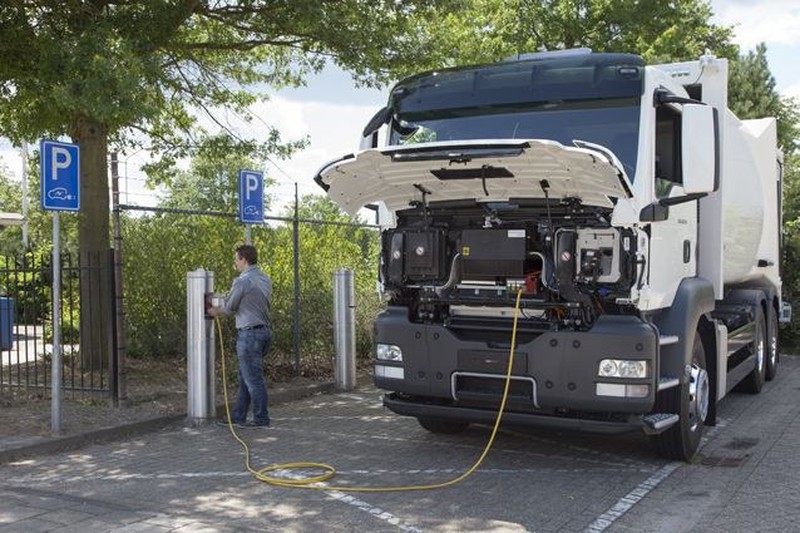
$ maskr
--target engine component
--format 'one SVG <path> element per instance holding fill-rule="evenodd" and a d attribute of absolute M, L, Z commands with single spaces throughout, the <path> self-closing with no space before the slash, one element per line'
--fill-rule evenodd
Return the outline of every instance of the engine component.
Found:
<path fill-rule="evenodd" d="M 580 282 L 589 282 L 614 283 L 620 280 L 619 241 L 619 234 L 615 229 L 595 230 L 582 229 L 577 231 L 577 236 L 575 245 L 576 265 L 575 275 Z"/>
<path fill-rule="evenodd" d="M 524 261 L 526 257 L 526 231 L 522 229 L 510 229 L 506 230 L 492 229 L 483 229 L 479 230 L 462 230 L 459 249 L 462 259 L 462 280 L 494 280 L 500 277 L 524 278 Z"/>

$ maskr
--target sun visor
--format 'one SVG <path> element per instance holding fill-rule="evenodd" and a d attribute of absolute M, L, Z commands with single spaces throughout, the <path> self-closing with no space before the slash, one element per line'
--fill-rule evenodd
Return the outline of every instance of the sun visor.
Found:
<path fill-rule="evenodd" d="M 551 199 L 578 198 L 584 205 L 613 206 L 612 199 L 631 197 L 630 183 L 613 155 L 600 149 L 567 147 L 557 142 L 545 140 L 471 140 L 455 142 L 437 142 L 365 150 L 349 158 L 330 163 L 320 171 L 316 180 L 343 210 L 353 215 L 366 204 L 382 201 L 391 212 L 401 210 L 422 201 L 424 194 L 428 202 L 471 199 L 481 202 L 504 201 L 513 198 L 545 198 L 541 183 L 545 179 L 549 185 L 548 194 Z"/>

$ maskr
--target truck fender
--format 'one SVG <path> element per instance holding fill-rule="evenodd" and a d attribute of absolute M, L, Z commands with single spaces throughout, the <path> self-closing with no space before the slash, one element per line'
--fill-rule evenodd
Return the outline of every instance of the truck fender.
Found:
<path fill-rule="evenodd" d="M 711 325 L 704 316 L 714 310 L 715 304 L 713 285 L 707 280 L 695 277 L 684 279 L 679 285 L 672 305 L 654 316 L 653 322 L 658 329 L 660 336 L 677 336 L 677 342 L 660 346 L 659 371 L 661 377 L 677 377 L 682 385 L 688 378 L 684 369 L 691 359 L 693 336 L 698 327 L 701 331 L 701 339 L 707 354 L 706 365 L 715 364 L 716 359 L 713 345 L 708 344 L 708 336 L 704 334 L 705 325 Z M 712 379 L 710 384 L 713 390 L 715 385 L 711 368 L 707 368 Z M 713 329 L 710 337 L 713 339 Z"/>

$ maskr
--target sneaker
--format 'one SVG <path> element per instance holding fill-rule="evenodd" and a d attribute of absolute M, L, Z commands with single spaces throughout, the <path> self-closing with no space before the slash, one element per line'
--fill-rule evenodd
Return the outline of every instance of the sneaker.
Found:
<path fill-rule="evenodd" d="M 226 419 L 218 419 L 214 422 L 220 426 L 229 427 L 229 421 Z M 231 422 L 234 427 L 242 427 L 246 426 L 246 423 L 238 422 L 233 422 L 234 421 Z"/>
<path fill-rule="evenodd" d="M 264 424 L 260 424 L 250 421 L 243 424 L 236 424 L 236 427 L 244 429 L 268 429 L 271 427 L 269 423 Z"/>

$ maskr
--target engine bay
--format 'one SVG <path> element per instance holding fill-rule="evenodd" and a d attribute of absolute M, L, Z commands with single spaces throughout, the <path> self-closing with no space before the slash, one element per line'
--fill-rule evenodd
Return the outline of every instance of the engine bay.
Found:
<path fill-rule="evenodd" d="M 609 312 L 620 314 L 636 312 L 630 302 L 632 286 L 644 275 L 644 254 L 637 253 L 637 239 L 633 230 L 611 227 L 611 210 L 605 207 L 583 206 L 577 198 L 553 202 L 537 199 L 501 202 L 452 201 L 418 205 L 397 213 L 397 226 L 382 233 L 381 280 L 390 305 L 407 306 L 412 322 L 443 324 L 454 330 L 507 331 L 513 318 L 516 296 L 520 290 L 520 326 L 523 332 L 539 332 L 563 329 L 589 329 L 599 315 Z"/>

